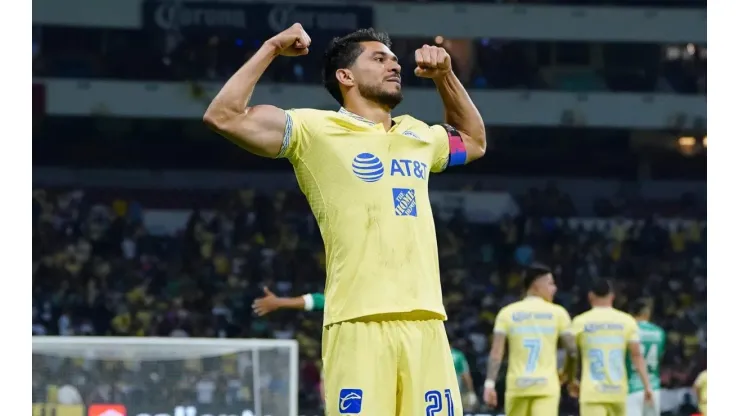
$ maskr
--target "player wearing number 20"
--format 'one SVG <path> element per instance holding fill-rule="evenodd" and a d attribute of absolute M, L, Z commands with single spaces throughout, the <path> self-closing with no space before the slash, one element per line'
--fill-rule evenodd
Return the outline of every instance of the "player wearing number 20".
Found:
<path fill-rule="evenodd" d="M 582 360 L 582 370 L 580 388 L 573 380 L 568 388 L 572 395 L 579 394 L 580 416 L 626 416 L 627 381 L 626 374 L 626 357 L 628 349 L 637 372 L 644 387 L 644 399 L 648 402 L 652 402 L 652 390 L 648 379 L 644 361 L 640 351 L 639 329 L 635 318 L 626 313 L 612 308 L 614 297 L 610 281 L 603 279 L 597 279 L 588 295 L 592 309 L 574 318 L 571 330 L 576 337 Z"/>
<path fill-rule="evenodd" d="M 495 406 L 499 403 L 496 396 L 495 383 L 504 353 L 505 345 L 509 347 L 509 363 L 506 377 L 505 412 L 507 416 L 557 416 L 560 398 L 560 382 L 557 366 L 557 354 L 558 342 L 561 338 L 572 358 L 576 353 L 575 339 L 567 332 L 570 324 L 570 316 L 564 308 L 552 303 L 556 288 L 552 274 L 548 268 L 539 265 L 531 267 L 526 271 L 524 279 L 527 295 L 524 299 L 502 308 L 496 318 L 493 343 L 489 360 L 488 374 L 484 386 L 484 399 L 489 406 Z"/>
<path fill-rule="evenodd" d="M 652 403 L 647 403 L 644 399 L 644 387 L 634 364 L 629 357 L 627 362 L 629 395 L 627 402 L 627 416 L 660 416 L 660 360 L 663 355 L 666 337 L 663 329 L 649 321 L 651 314 L 651 306 L 646 302 L 641 300 L 636 302 L 632 309 L 633 315 L 637 321 L 640 335 L 640 348 L 646 367 L 651 388 L 653 389 L 653 398 Z"/>

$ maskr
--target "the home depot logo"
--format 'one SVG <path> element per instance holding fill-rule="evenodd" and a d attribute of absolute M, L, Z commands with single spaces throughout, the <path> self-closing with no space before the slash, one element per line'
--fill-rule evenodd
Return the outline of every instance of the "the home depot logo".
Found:
<path fill-rule="evenodd" d="M 88 416 L 126 416 L 126 409 L 124 405 L 114 404 L 96 404 L 90 406 L 88 410 Z"/>

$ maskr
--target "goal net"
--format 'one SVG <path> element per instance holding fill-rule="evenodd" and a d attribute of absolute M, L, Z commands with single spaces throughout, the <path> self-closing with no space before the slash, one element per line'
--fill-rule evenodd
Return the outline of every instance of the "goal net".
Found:
<path fill-rule="evenodd" d="M 298 416 L 298 346 L 295 340 L 161 338 L 129 337 L 51 337 L 33 337 L 33 388 L 34 416 L 153 416 L 201 416 L 205 415 L 242 416 Z"/>

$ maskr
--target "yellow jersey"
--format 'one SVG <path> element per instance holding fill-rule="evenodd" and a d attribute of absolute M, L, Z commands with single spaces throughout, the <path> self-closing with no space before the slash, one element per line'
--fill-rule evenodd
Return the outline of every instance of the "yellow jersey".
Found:
<path fill-rule="evenodd" d="M 449 165 L 464 164 L 466 155 L 459 133 L 440 125 L 430 126 L 409 116 L 396 117 L 389 132 L 383 126 L 342 109 L 338 112 L 309 109 L 287 110 L 286 131 L 279 157 L 287 158 L 293 166 L 300 188 L 307 198 L 320 230 L 325 246 L 327 273 L 325 291 L 324 325 L 379 314 L 418 312 L 431 318 L 446 319 L 442 299 L 435 229 L 428 191 L 429 173 L 442 171 Z"/>
<path fill-rule="evenodd" d="M 704 414 L 706 410 L 707 398 L 707 370 L 703 370 L 698 376 L 694 384 L 695 388 L 697 389 L 699 394 L 698 401 L 699 406 Z"/>
<path fill-rule="evenodd" d="M 628 314 L 610 307 L 596 307 L 574 318 L 571 329 L 573 335 L 577 337 L 577 343 L 580 351 L 582 364 L 580 388 L 580 403 L 623 403 L 628 395 L 626 371 L 626 360 L 629 343 L 634 342 L 639 343 L 639 333 L 637 321 Z"/>
<path fill-rule="evenodd" d="M 569 329 L 570 316 L 564 308 L 538 297 L 529 297 L 502 308 L 496 318 L 494 332 L 506 334 L 509 354 L 506 382 L 506 396 L 540 396 L 560 394 L 560 385 L 557 366 L 557 351 L 559 336 Z"/>

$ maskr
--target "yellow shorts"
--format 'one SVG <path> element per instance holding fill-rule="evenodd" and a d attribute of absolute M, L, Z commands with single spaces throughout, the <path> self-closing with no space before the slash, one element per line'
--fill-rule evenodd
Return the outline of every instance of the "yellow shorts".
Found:
<path fill-rule="evenodd" d="M 560 395 L 546 396 L 530 396 L 520 397 L 514 396 L 512 397 L 507 395 L 505 398 L 505 414 L 508 416 L 559 416 Z"/>
<path fill-rule="evenodd" d="M 328 326 L 323 330 L 322 349 L 326 416 L 347 415 L 394 416 L 462 416 L 463 407 L 446 332 L 442 320 L 390 320 L 354 320 Z"/>
<path fill-rule="evenodd" d="M 626 416 L 626 403 L 594 403 L 580 402 L 580 416 Z"/>

